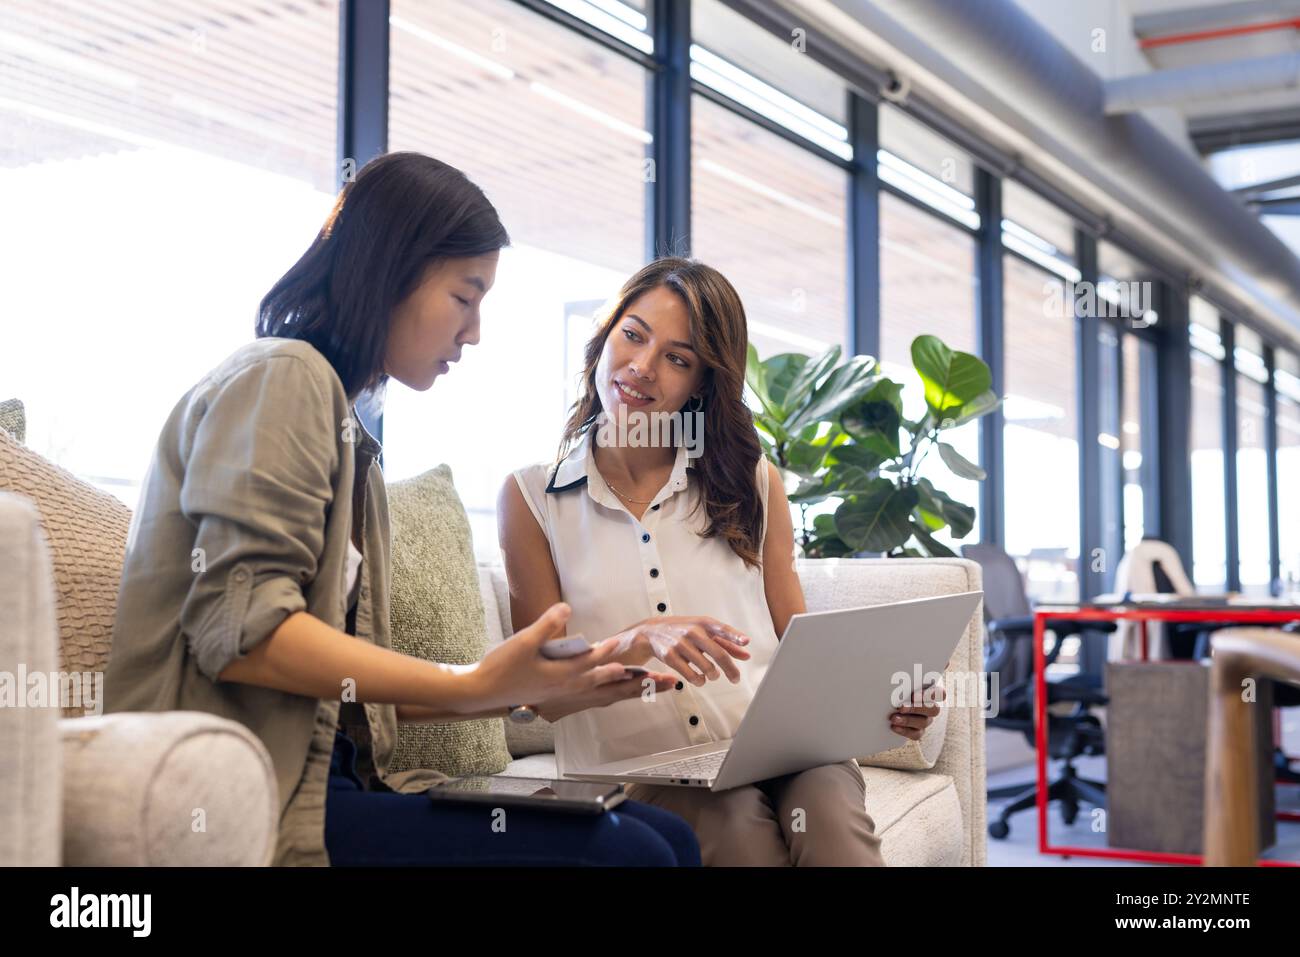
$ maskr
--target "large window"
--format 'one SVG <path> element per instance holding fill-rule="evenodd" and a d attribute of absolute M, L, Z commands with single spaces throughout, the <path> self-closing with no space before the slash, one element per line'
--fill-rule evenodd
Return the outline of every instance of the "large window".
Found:
<path fill-rule="evenodd" d="M 1134 548 L 1148 532 L 1148 516 L 1154 518 L 1158 486 L 1156 433 L 1148 393 L 1155 388 L 1156 348 L 1153 342 L 1128 334 L 1123 341 L 1123 407 L 1120 439 L 1123 473 L 1123 515 L 1125 552 Z"/>
<path fill-rule="evenodd" d="M 1076 268 L 1075 227 L 1073 220 L 1061 210 L 1023 185 L 1007 179 L 1003 184 L 1003 244 L 1010 249 L 1051 271 L 1076 282 L 1080 277 Z"/>
<path fill-rule="evenodd" d="M 1031 599 L 1075 600 L 1078 596 L 1079 525 L 1079 470 L 1077 422 L 1076 322 L 1061 279 L 1008 254 L 1004 266 L 1005 335 L 1004 472 L 1006 511 L 1005 547 L 1022 565 Z"/>
<path fill-rule="evenodd" d="M 1221 593 L 1227 588 L 1225 494 L 1223 432 L 1223 389 L 1222 360 L 1224 356 L 1216 310 L 1203 299 L 1192 297 L 1189 332 L 1191 340 L 1191 465 L 1193 534 L 1193 580 L 1199 590 L 1210 593 Z"/>
<path fill-rule="evenodd" d="M 258 300 L 311 243 L 332 204 L 336 186 L 337 0 L 269 0 L 261 4 L 203 9 L 151 0 L 105 8 L 69 0 L 7 0 L 0 8 L 0 198 L 4 227 L 0 232 L 0 311 L 6 318 L 0 373 L 4 392 L 24 400 L 32 449 L 133 505 L 160 428 L 179 397 L 231 351 L 252 338 Z"/>
<path fill-rule="evenodd" d="M 879 357 L 884 373 L 904 385 L 904 415 L 913 421 L 924 415 L 924 394 L 911 358 L 911 342 L 921 334 L 936 335 L 954 350 L 977 354 L 975 248 L 972 235 L 885 191 L 880 196 L 881 347 Z M 937 455 L 926 456 L 918 472 L 961 503 L 979 508 L 980 483 L 955 476 Z M 945 440 L 969 461 L 978 463 L 980 455 L 978 423 L 969 423 L 946 434 Z M 979 541 L 979 522 L 963 540 L 952 540 L 946 528 L 935 537 L 952 549 Z"/>
<path fill-rule="evenodd" d="M 881 148 L 878 154 L 878 171 L 880 180 L 972 229 L 978 227 L 980 221 L 974 199 L 975 166 L 970 157 L 949 141 L 887 102 L 879 107 L 879 137 Z"/>
<path fill-rule="evenodd" d="M 762 355 L 784 352 L 816 353 L 834 344 L 847 345 L 847 174 L 839 167 L 696 94 L 692 103 L 692 254 L 722 271 L 737 289 L 746 307 L 751 341 Z"/>
<path fill-rule="evenodd" d="M 1236 427 L 1237 439 L 1236 462 L 1238 566 L 1241 592 L 1256 596 L 1268 596 L 1270 589 L 1270 530 L 1268 508 L 1268 468 L 1265 444 L 1267 372 L 1262 355 L 1262 343 L 1257 334 L 1241 326 L 1235 328 L 1234 364 L 1236 371 Z"/>
<path fill-rule="evenodd" d="M 392 481 L 447 462 L 471 520 L 477 554 L 488 558 L 496 553 L 495 499 L 502 482 L 514 468 L 554 458 L 594 313 L 644 261 L 646 166 L 646 73 L 639 65 L 508 0 L 393 0 L 392 8 L 389 148 L 423 151 L 465 170 L 496 206 L 513 242 L 501 255 L 495 289 L 484 299 L 480 346 L 466 350 L 459 366 L 427 393 L 415 393 L 393 382 L 388 391 L 384 413 L 386 475 Z"/>

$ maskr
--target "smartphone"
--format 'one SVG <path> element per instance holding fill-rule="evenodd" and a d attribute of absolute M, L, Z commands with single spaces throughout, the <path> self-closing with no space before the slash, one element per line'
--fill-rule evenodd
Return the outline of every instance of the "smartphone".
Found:
<path fill-rule="evenodd" d="M 598 814 L 618 806 L 626 797 L 622 784 L 604 784 L 562 780 L 531 779 L 503 776 L 475 776 L 450 779 L 433 786 L 426 792 L 432 801 L 486 805 L 490 807 L 505 806 L 525 807 L 581 814 Z"/>
<path fill-rule="evenodd" d="M 591 646 L 581 634 L 580 635 L 548 641 L 541 646 L 541 654 L 550 659 L 563 659 L 577 656 L 589 651 Z"/>

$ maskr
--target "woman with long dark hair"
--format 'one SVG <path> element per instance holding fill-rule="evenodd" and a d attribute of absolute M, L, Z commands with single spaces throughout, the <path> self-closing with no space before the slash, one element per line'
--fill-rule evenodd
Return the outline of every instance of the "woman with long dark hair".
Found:
<path fill-rule="evenodd" d="M 493 283 L 506 232 L 484 194 L 455 168 L 418 153 L 393 153 L 369 162 L 344 189 L 314 243 L 262 300 L 254 340 L 228 357 L 181 398 L 163 427 L 130 530 L 106 682 L 107 710 L 200 710 L 239 721 L 258 735 L 270 754 L 279 788 L 278 864 L 626 863 L 698 864 L 698 848 L 688 827 L 672 814 L 633 802 L 593 818 L 512 809 L 507 829 L 494 828 L 490 807 L 433 805 L 422 791 L 441 775 L 425 771 L 389 772 L 399 721 L 456 721 L 503 715 L 523 704 L 552 719 L 641 694 L 615 657 L 623 641 L 612 637 L 577 658 L 551 661 L 540 653 L 543 642 L 562 633 L 570 609 L 556 602 L 474 666 L 441 665 L 391 651 L 389 636 L 389 526 L 378 442 L 362 426 L 354 403 L 390 378 L 424 391 L 479 339 L 479 307 Z M 671 675 L 650 676 L 667 688 Z"/>
<path fill-rule="evenodd" d="M 641 619 L 635 631 L 624 634 L 619 659 L 628 664 L 661 664 L 682 676 L 668 693 L 565 717 L 556 728 L 560 772 L 728 739 L 734 734 L 791 617 L 806 608 L 793 561 L 795 533 L 779 471 L 765 460 L 743 392 L 748 340 L 744 308 L 734 288 L 717 270 L 694 260 L 667 258 L 650 263 L 627 281 L 587 344 L 580 393 L 562 437 L 557 462 L 520 469 L 506 482 L 499 499 L 499 531 L 510 583 L 512 612 L 522 620 L 561 599 L 573 609 L 567 627 L 588 634 L 619 632 L 627 621 Z M 865 783 L 855 761 L 846 761 L 719 792 L 699 788 L 630 784 L 628 794 L 683 815 L 697 832 L 705 865 L 881 865 L 880 840 L 865 809 Z M 891 715 L 892 730 L 915 740 L 939 713 L 936 707 L 904 706 Z"/>

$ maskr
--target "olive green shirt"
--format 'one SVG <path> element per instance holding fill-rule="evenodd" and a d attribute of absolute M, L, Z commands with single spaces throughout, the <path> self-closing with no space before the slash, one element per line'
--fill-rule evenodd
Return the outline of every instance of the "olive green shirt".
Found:
<path fill-rule="evenodd" d="M 240 348 L 184 395 L 166 421 L 145 477 L 129 533 L 105 685 L 105 711 L 201 710 L 243 723 L 263 741 L 273 763 L 281 809 L 275 865 L 328 865 L 323 828 L 328 775 L 343 699 L 324 700 L 218 679 L 224 668 L 271 634 L 291 614 L 304 610 L 341 631 L 348 630 L 347 546 L 350 537 L 363 552 L 352 633 L 381 647 L 389 647 L 390 530 L 385 484 L 377 459 L 381 446 L 362 426 L 332 365 L 311 344 L 293 339 L 261 338 Z M 386 772 L 397 738 L 396 710 L 392 704 L 348 704 L 347 711 L 365 717 L 366 760 L 385 787 L 414 794 L 445 776 L 433 771 Z"/>

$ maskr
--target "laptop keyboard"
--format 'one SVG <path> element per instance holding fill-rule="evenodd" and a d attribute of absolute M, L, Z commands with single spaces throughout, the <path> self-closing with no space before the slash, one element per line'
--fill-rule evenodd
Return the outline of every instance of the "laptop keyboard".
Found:
<path fill-rule="evenodd" d="M 635 774 L 655 777 L 678 778 L 714 778 L 728 752 L 724 750 L 647 768 L 636 771 Z"/>

